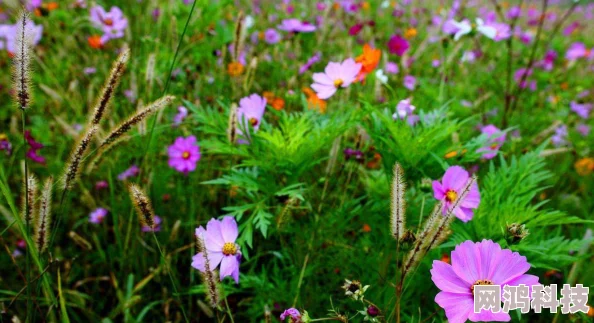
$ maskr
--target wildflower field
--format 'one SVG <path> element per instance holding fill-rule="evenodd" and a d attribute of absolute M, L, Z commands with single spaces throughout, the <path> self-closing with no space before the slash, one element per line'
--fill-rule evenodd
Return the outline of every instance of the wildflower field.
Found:
<path fill-rule="evenodd" d="M 1 0 L 0 13 L 0 322 L 419 322 L 594 322 L 594 131 L 594 2 L 582 0 L 317 0 Z"/>

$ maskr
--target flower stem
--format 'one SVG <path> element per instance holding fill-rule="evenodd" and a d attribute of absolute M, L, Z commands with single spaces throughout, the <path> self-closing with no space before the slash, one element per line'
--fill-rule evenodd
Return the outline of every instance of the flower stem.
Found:
<path fill-rule="evenodd" d="M 26 216 L 29 212 L 30 204 L 28 190 L 29 192 L 28 181 L 29 176 L 28 173 L 28 164 L 26 152 L 27 151 L 26 147 L 27 145 L 25 125 L 26 113 L 24 108 L 22 108 L 22 127 L 24 163 L 25 192 L 25 202 L 23 211 Z M 27 247 L 26 257 L 27 287 L 27 322 L 31 321 L 32 313 L 31 290 L 31 268 L 30 263 L 31 253 L 31 249 L 33 246 L 28 244 Z M 27 215 L 26 224 L 26 230 L 25 234 L 27 235 L 26 241 L 29 241 L 28 237 L 30 237 L 30 223 L 29 218 Z"/>

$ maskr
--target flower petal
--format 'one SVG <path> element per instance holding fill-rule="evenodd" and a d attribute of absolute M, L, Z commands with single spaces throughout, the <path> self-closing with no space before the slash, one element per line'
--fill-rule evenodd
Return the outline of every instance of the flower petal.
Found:
<path fill-rule="evenodd" d="M 472 295 L 450 293 L 446 292 L 440 292 L 435 296 L 435 301 L 440 307 L 444 308 L 449 323 L 465 323 L 471 312 L 473 312 L 474 304 Z"/>
<path fill-rule="evenodd" d="M 225 278 L 223 277 L 232 276 L 235 271 L 238 270 L 239 264 L 236 257 L 234 256 L 224 256 L 221 262 L 220 273 L 220 279 L 221 281 Z"/>
<path fill-rule="evenodd" d="M 430 270 L 431 274 L 431 278 L 437 287 L 443 291 L 452 293 L 461 294 L 467 294 L 471 295 L 470 285 L 458 277 L 454 271 L 453 272 L 452 266 L 442 261 L 434 260 L 432 269 Z"/>
<path fill-rule="evenodd" d="M 485 279 L 484 277 L 480 277 L 481 267 L 480 258 L 477 247 L 473 241 L 467 241 L 457 246 L 451 254 L 451 259 L 453 270 L 458 276 L 471 285 L 480 279 Z"/>
<path fill-rule="evenodd" d="M 233 217 L 229 216 L 225 216 L 221 222 L 221 230 L 224 241 L 227 243 L 227 242 L 234 243 L 237 238 L 238 234 L 238 230 L 237 223 Z"/>

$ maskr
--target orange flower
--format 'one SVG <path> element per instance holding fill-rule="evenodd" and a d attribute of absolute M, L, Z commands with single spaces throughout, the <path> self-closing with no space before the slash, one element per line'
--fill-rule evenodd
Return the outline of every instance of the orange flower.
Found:
<path fill-rule="evenodd" d="M 274 109 L 279 111 L 283 109 L 285 105 L 285 101 L 281 98 L 279 97 L 275 97 L 274 100 L 272 100 L 270 104 Z"/>
<path fill-rule="evenodd" d="M 448 254 L 447 253 L 443 253 L 441 259 L 441 261 L 445 262 L 449 264 L 450 262 L 450 258 Z"/>
<path fill-rule="evenodd" d="M 365 76 L 374 70 L 378 64 L 381 56 L 381 50 L 373 48 L 366 43 L 363 48 L 363 54 L 356 58 L 356 62 L 362 64 L 362 67 L 357 78 L 359 81 L 364 80 Z"/>
<path fill-rule="evenodd" d="M 456 151 L 453 151 L 446 153 L 444 156 L 445 159 L 449 159 L 454 157 L 458 155 L 458 152 Z"/>
<path fill-rule="evenodd" d="M 302 90 L 307 97 L 309 97 L 316 94 L 312 89 L 307 87 L 303 87 Z"/>
<path fill-rule="evenodd" d="M 47 4 L 47 10 L 51 11 L 57 9 L 59 6 L 57 2 L 50 2 L 48 3 Z"/>
<path fill-rule="evenodd" d="M 374 153 L 373 159 L 367 162 L 366 167 L 370 169 L 375 169 L 379 168 L 381 160 L 381 155 L 378 153 Z"/>
<path fill-rule="evenodd" d="M 569 88 L 569 84 L 566 82 L 564 82 L 560 84 L 560 88 L 563 90 L 567 90 Z"/>
<path fill-rule="evenodd" d="M 368 1 L 364 1 L 363 3 L 362 1 L 361 8 L 364 10 L 368 10 L 370 9 L 370 5 Z"/>
<path fill-rule="evenodd" d="M 275 96 L 273 92 L 268 91 L 264 91 L 262 94 L 262 96 L 266 99 L 269 104 L 274 100 Z"/>
<path fill-rule="evenodd" d="M 405 31 L 404 36 L 406 39 L 410 39 L 415 37 L 417 34 L 417 30 L 415 28 L 411 27 Z"/>
<path fill-rule="evenodd" d="M 228 64 L 227 68 L 227 72 L 230 76 L 234 77 L 243 74 L 243 73 L 245 69 L 243 65 L 239 62 L 232 62 Z"/>
<path fill-rule="evenodd" d="M 576 170 L 577 173 L 581 176 L 586 176 L 591 174 L 594 170 L 594 158 L 586 157 L 588 158 L 583 158 L 575 162 L 574 166 Z"/>
<path fill-rule="evenodd" d="M 589 309 L 587 315 L 590 317 L 594 317 L 594 308 L 593 306 L 589 306 Z"/>
<path fill-rule="evenodd" d="M 370 232 L 371 232 L 371 227 L 367 224 L 365 223 L 362 228 L 362 231 L 367 233 Z"/>
<path fill-rule="evenodd" d="M 95 49 L 101 49 L 103 46 L 102 39 L 101 41 L 101 36 L 97 35 L 93 35 L 93 36 L 88 37 L 88 42 L 91 47 Z"/>
<path fill-rule="evenodd" d="M 308 108 L 311 109 L 317 110 L 321 113 L 325 113 L 326 112 L 327 104 L 325 100 L 320 99 L 317 95 L 313 94 L 312 96 L 309 96 L 307 100 L 308 104 Z"/>

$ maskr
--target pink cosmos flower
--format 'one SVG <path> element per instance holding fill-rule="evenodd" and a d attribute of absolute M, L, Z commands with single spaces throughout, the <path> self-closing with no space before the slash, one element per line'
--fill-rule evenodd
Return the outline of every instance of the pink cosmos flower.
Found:
<path fill-rule="evenodd" d="M 479 313 L 474 313 L 474 285 L 484 285 L 517 286 L 521 284 L 531 286 L 540 284 L 537 276 L 525 274 L 531 268 L 525 257 L 508 249 L 502 249 L 500 245 L 490 240 L 485 240 L 476 243 L 469 241 L 459 244 L 451 254 L 451 265 L 443 261 L 435 260 L 431 270 L 432 280 L 441 291 L 435 297 L 436 303 L 445 310 L 446 317 L 450 323 L 463 323 L 469 320 L 473 322 L 484 321 L 511 321 L 509 314 L 502 311 L 495 313 L 484 309 Z"/>
<path fill-rule="evenodd" d="M 583 43 L 579 42 L 574 42 L 576 43 L 571 44 L 566 53 L 566 59 L 570 61 L 572 61 L 576 60 L 580 58 L 586 58 L 591 57 L 591 51 L 588 49 L 586 47 Z"/>
<path fill-rule="evenodd" d="M 103 222 L 103 220 L 108 213 L 108 210 L 107 210 L 103 208 L 97 208 L 89 214 L 89 222 L 95 224 L 99 224 Z"/>
<path fill-rule="evenodd" d="M 433 181 L 434 198 L 444 202 L 442 210 L 442 214 L 446 214 L 451 210 L 454 203 L 462 193 L 469 179 L 469 173 L 460 166 L 451 166 L 446 171 L 441 182 L 437 181 Z M 476 181 L 472 186 L 469 193 L 465 197 L 464 201 L 458 202 L 457 207 L 453 210 L 453 214 L 458 218 L 464 222 L 467 222 L 473 218 L 473 209 L 475 209 L 479 206 L 480 200 L 480 195 Z"/>
<path fill-rule="evenodd" d="M 209 263 L 209 269 L 214 270 L 220 263 L 220 280 L 222 281 L 225 277 L 230 276 L 238 283 L 239 281 L 239 267 L 242 255 L 241 256 L 240 247 L 235 242 L 238 235 L 238 231 L 237 224 L 234 218 L 230 216 L 226 216 L 220 221 L 212 218 L 207 224 L 206 230 L 201 226 L 196 229 L 196 236 L 203 239 Z M 201 252 L 192 257 L 192 267 L 204 272 L 205 270 L 205 258 L 203 252 Z"/>
<path fill-rule="evenodd" d="M 481 132 L 488 136 L 487 146 L 479 149 L 477 152 L 484 152 L 482 158 L 489 160 L 495 157 L 500 148 L 505 141 L 506 137 L 506 133 L 503 132 L 494 125 L 489 125 L 482 127 Z"/>
<path fill-rule="evenodd" d="M 412 91 L 415 89 L 416 83 L 416 79 L 414 76 L 410 75 L 406 75 L 403 80 L 403 86 L 409 90 Z"/>
<path fill-rule="evenodd" d="M 316 91 L 319 98 L 324 100 L 333 96 L 339 87 L 346 88 L 353 82 L 354 82 L 362 66 L 360 63 L 356 63 L 352 58 L 348 58 L 341 63 L 335 62 L 329 62 L 325 69 L 324 73 L 314 73 L 313 76 L 314 82 L 311 87 Z"/>
<path fill-rule="evenodd" d="M 140 170 L 138 166 L 137 165 L 133 165 L 127 169 L 123 172 L 118 175 L 118 180 L 123 181 L 130 177 L 133 177 L 138 175 Z"/>
<path fill-rule="evenodd" d="M 302 33 L 306 33 L 315 31 L 317 27 L 313 25 L 308 23 L 305 23 L 297 19 L 291 18 L 293 19 L 284 19 L 281 24 L 281 25 L 278 26 L 278 29 L 283 30 L 289 32 L 298 33 L 298 32 Z"/>
<path fill-rule="evenodd" d="M 90 17 L 92 22 L 97 28 L 101 28 L 104 34 L 101 38 L 103 44 L 112 39 L 120 38 L 124 36 L 124 32 L 128 25 L 128 22 L 120 8 L 114 6 L 110 8 L 110 11 L 107 11 L 102 7 L 98 5 L 90 8 Z"/>
<path fill-rule="evenodd" d="M 286 318 L 290 318 L 290 322 L 296 323 L 298 323 L 302 322 L 301 317 L 302 319 L 301 314 L 297 309 L 293 308 L 289 308 L 284 311 L 280 316 L 281 321 L 285 321 Z"/>
<path fill-rule="evenodd" d="M 570 109 L 583 119 L 587 119 L 589 116 L 590 112 L 594 106 L 591 104 L 585 103 L 581 104 L 571 100 L 570 105 Z"/>
<path fill-rule="evenodd" d="M 183 106 L 179 106 L 178 109 L 178 113 L 174 116 L 173 121 L 173 126 L 175 127 L 179 126 L 188 115 L 188 110 L 187 108 Z"/>
<path fill-rule="evenodd" d="M 393 35 L 388 42 L 387 46 L 388 46 L 389 51 L 391 54 L 395 54 L 399 56 L 402 56 L 408 50 L 410 46 L 407 40 L 399 35 Z"/>
<path fill-rule="evenodd" d="M 266 99 L 257 94 L 253 94 L 249 96 L 242 98 L 239 103 L 239 107 L 237 111 L 238 123 L 236 131 L 239 136 L 244 136 L 243 130 L 247 130 L 251 127 L 255 133 L 258 131 L 266 108 Z M 245 144 L 249 142 L 244 139 L 239 139 L 237 143 Z M 249 138 L 249 133 L 243 137 Z"/>
<path fill-rule="evenodd" d="M 186 175 L 190 172 L 195 170 L 197 161 L 201 158 L 199 147 L 197 143 L 196 137 L 192 135 L 185 138 L 183 137 L 178 137 L 173 144 L 168 147 L 169 162 L 168 162 L 169 166 Z"/>
<path fill-rule="evenodd" d="M 274 44 L 278 43 L 281 39 L 281 36 L 276 29 L 272 28 L 270 28 L 266 30 L 264 34 L 264 39 L 266 43 L 270 44 Z"/>
<path fill-rule="evenodd" d="M 386 73 L 391 74 L 398 74 L 399 72 L 399 68 L 397 64 L 398 63 L 392 62 L 387 62 L 386 65 L 385 69 Z"/>

